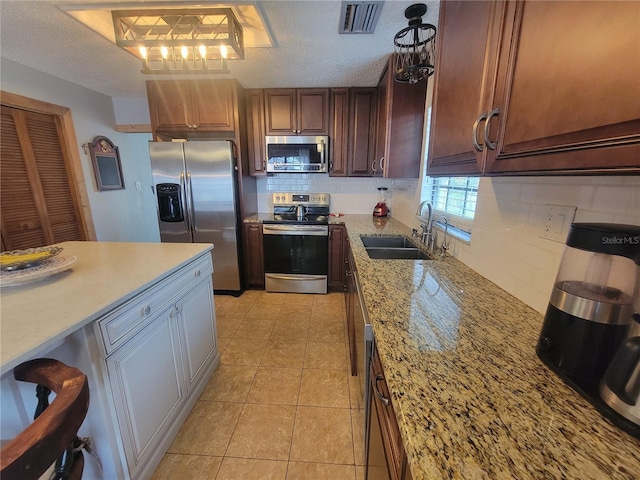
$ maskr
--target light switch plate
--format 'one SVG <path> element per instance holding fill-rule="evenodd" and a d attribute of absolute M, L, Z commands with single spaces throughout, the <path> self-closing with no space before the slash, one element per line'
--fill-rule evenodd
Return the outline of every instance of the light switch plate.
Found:
<path fill-rule="evenodd" d="M 568 233 L 569 228 L 575 217 L 576 207 L 571 206 L 545 205 L 545 214 L 540 228 L 539 237 L 562 243 L 565 243 Z"/>

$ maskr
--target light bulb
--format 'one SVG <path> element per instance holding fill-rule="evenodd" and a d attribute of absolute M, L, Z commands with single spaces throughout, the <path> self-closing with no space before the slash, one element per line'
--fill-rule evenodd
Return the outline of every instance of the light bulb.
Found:
<path fill-rule="evenodd" d="M 220 48 L 220 50 L 221 58 L 226 59 L 227 57 L 227 48 L 225 45 L 221 45 Z"/>
<path fill-rule="evenodd" d="M 198 48 L 199 53 L 202 59 L 206 58 L 206 46 L 202 45 L 201 44 Z"/>
<path fill-rule="evenodd" d="M 139 48 L 139 52 L 142 58 L 146 60 L 148 57 L 148 52 L 146 47 L 142 46 L 140 47 Z"/>
<path fill-rule="evenodd" d="M 162 45 L 160 49 L 162 58 L 166 60 L 168 56 L 168 48 Z"/>
<path fill-rule="evenodd" d="M 186 46 L 182 46 L 181 49 L 181 56 L 183 60 L 186 60 L 188 57 L 188 49 Z"/>

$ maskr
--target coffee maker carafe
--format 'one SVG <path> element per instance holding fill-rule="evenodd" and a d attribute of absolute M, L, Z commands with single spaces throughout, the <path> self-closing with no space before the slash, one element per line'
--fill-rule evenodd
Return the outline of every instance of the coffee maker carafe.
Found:
<path fill-rule="evenodd" d="M 622 417 L 630 422 L 629 427 L 634 430 L 625 429 L 636 436 L 640 436 L 640 295 L 640 257 L 636 260 L 638 279 L 636 283 L 636 293 L 634 297 L 634 312 L 628 334 L 609 365 L 600 384 L 600 394 L 605 404 Z"/>
<path fill-rule="evenodd" d="M 634 296 L 637 292 L 638 274 L 637 260 L 640 256 L 640 226 L 616 224 L 574 223 L 570 228 L 565 249 L 551 295 L 536 349 L 539 358 L 574 389 L 589 400 L 607 417 L 611 412 L 600 397 L 599 386 L 606 370 L 627 336 L 631 325 L 634 311 Z"/>

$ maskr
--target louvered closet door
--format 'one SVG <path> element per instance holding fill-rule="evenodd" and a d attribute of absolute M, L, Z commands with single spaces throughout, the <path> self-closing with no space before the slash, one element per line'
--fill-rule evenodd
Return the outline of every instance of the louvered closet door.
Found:
<path fill-rule="evenodd" d="M 57 122 L 55 116 L 32 112 L 1 106 L 0 165 L 0 199 L 2 238 L 2 249 L 17 249 L 47 245 L 72 240 L 85 240 L 79 220 L 79 213 L 69 180 L 69 174 L 62 150 Z"/>

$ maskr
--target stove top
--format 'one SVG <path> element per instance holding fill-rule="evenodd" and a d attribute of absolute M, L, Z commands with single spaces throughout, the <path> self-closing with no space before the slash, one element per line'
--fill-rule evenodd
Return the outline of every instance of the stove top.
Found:
<path fill-rule="evenodd" d="M 286 193 L 274 193 L 272 197 L 273 201 L 273 220 L 266 220 L 262 223 L 275 224 L 279 223 L 296 224 L 324 225 L 328 224 L 329 206 L 329 194 L 316 193 L 308 194 Z M 302 206 L 305 211 L 304 217 L 298 219 L 297 212 L 298 206 Z"/>
<path fill-rule="evenodd" d="M 309 214 L 305 215 L 302 219 L 299 219 L 295 213 L 287 213 L 283 214 L 273 214 L 273 220 L 264 220 L 263 223 L 270 224 L 279 224 L 283 223 L 292 224 L 301 224 L 320 225 L 324 225 L 328 224 L 328 215 Z"/>

